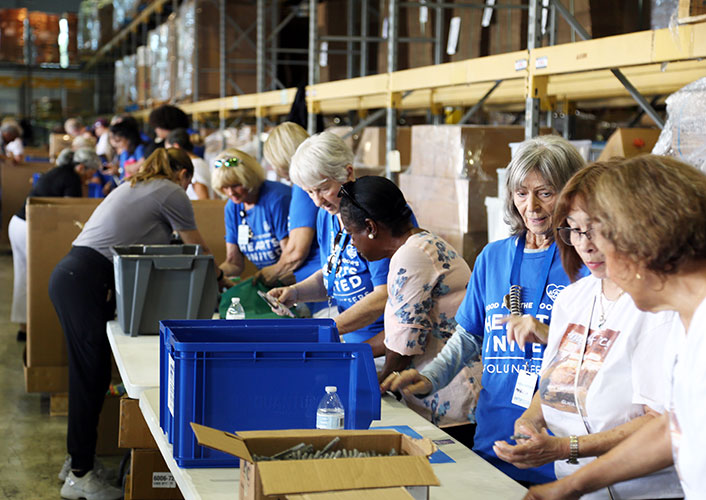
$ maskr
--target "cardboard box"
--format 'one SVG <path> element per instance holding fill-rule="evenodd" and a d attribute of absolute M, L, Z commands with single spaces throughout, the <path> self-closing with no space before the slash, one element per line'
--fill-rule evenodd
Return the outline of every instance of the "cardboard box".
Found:
<path fill-rule="evenodd" d="M 383 172 L 387 162 L 386 157 L 386 127 L 366 127 L 362 132 L 358 146 L 355 152 L 354 166 L 357 168 L 361 167 L 370 168 L 382 168 Z M 397 148 L 400 152 L 400 159 L 403 170 L 410 165 L 411 157 L 411 139 L 412 129 L 409 127 L 397 127 Z"/>
<path fill-rule="evenodd" d="M 120 447 L 118 443 L 120 410 L 120 397 L 113 395 L 107 395 L 104 401 L 99 420 L 97 431 L 96 455 L 101 456 L 113 456 L 122 455 L 128 450 Z"/>
<path fill-rule="evenodd" d="M 101 199 L 76 198 L 30 198 L 27 205 L 27 219 L 28 225 L 27 244 L 28 328 L 26 370 L 25 369 L 27 392 L 68 392 L 67 359 L 65 339 L 48 292 L 49 279 L 55 266 L 70 250 L 72 241 L 79 235 L 81 226 L 86 222 Z"/>
<path fill-rule="evenodd" d="M 347 36 L 347 0 L 326 0 L 317 4 L 317 31 L 319 36 Z M 346 42 L 337 42 L 326 41 L 320 42 L 319 51 L 319 81 L 324 82 L 347 79 L 347 53 L 332 53 L 332 51 L 345 51 L 347 46 Z M 357 75 L 358 67 L 354 66 L 354 71 L 353 75 Z M 358 27 L 353 33 L 359 33 Z"/>
<path fill-rule="evenodd" d="M 199 444 L 241 457 L 240 500 L 280 500 L 291 494 L 383 488 L 404 486 L 411 489 L 415 498 L 425 498 L 428 493 L 428 486 L 440 484 L 429 463 L 428 458 L 436 448 L 429 439 L 416 440 L 393 431 L 385 430 L 332 431 L 326 430 L 247 431 L 234 434 L 191 423 Z M 336 435 L 342 439 L 333 449 L 344 449 L 372 450 L 386 454 L 393 448 L 397 450 L 399 456 L 383 457 L 254 462 L 252 455 L 259 454 L 269 456 L 302 442 L 313 445 L 315 449 L 322 449 Z M 419 491 L 413 487 L 421 487 L 421 496 Z"/>
<path fill-rule="evenodd" d="M 510 143 L 524 141 L 524 128 L 519 126 L 433 125 L 412 126 L 411 141 L 412 145 L 410 166 L 408 172 L 415 175 L 423 175 L 453 179 L 467 179 L 479 181 L 491 181 L 497 179 L 496 169 L 506 167 L 511 158 Z M 542 133 L 548 133 L 549 129 L 543 129 Z"/>
<path fill-rule="evenodd" d="M 127 479 L 126 490 L 130 491 L 130 497 L 134 500 L 181 500 L 183 497 L 159 450 L 132 449 L 130 473 Z"/>
<path fill-rule="evenodd" d="M 414 498 L 402 487 L 397 488 L 379 488 L 359 490 L 339 491 L 331 492 L 313 493 L 293 494 L 284 496 L 288 500 L 382 500 L 413 500 Z"/>
<path fill-rule="evenodd" d="M 32 180 L 33 174 L 38 172 L 43 173 L 54 167 L 54 164 L 44 162 L 15 164 L 8 161 L 0 161 L 0 184 L 2 205 L 1 206 L 1 215 L 0 242 L 5 243 L 9 243 L 8 234 L 8 228 L 9 222 L 12 217 L 23 205 L 32 187 Z"/>
<path fill-rule="evenodd" d="M 52 161 L 54 161 L 58 155 L 64 148 L 71 148 L 72 138 L 69 134 L 65 134 L 51 133 L 49 139 L 49 156 Z"/>
<path fill-rule="evenodd" d="M 170 48 L 176 70 L 173 76 L 181 81 L 174 83 L 176 100 L 193 100 L 195 87 L 198 86 L 198 100 L 220 97 L 220 55 L 219 31 L 213 21 L 220 18 L 219 3 L 206 0 L 194 0 L 182 4 L 176 24 L 180 26 L 180 34 L 174 47 L 180 47 L 179 54 Z M 255 37 L 256 11 L 254 4 L 231 1 L 225 3 L 227 16 L 241 29 L 237 29 L 228 22 L 226 32 L 226 45 L 229 49 L 229 58 L 230 62 L 227 66 L 227 82 L 226 95 L 247 94 L 256 92 L 256 51 L 254 41 Z M 183 24 L 186 16 L 193 21 L 189 24 Z"/>
<path fill-rule="evenodd" d="M 70 250 L 71 244 L 102 199 L 76 198 L 31 198 L 27 208 L 28 236 L 28 331 L 25 376 L 27 392 L 66 392 L 68 388 L 68 362 L 64 336 L 48 293 L 49 278 L 55 266 Z M 221 200 L 195 200 L 193 204 L 197 226 L 218 263 L 225 261 L 225 231 L 223 210 L 225 202 Z M 253 266 L 245 270 L 252 274 Z"/>
<path fill-rule="evenodd" d="M 157 445 L 152 436 L 139 407 L 139 400 L 129 398 L 126 396 L 120 399 L 120 411 L 118 444 L 122 448 L 131 448 L 156 449 Z"/>
<path fill-rule="evenodd" d="M 604 161 L 616 157 L 621 157 L 628 158 L 642 154 L 650 153 L 659 138 L 660 133 L 660 129 L 636 128 L 618 128 L 609 138 L 604 149 L 599 156 L 598 161 Z"/>
<path fill-rule="evenodd" d="M 137 104 L 142 107 L 146 106 L 148 100 L 150 96 L 150 81 L 149 77 L 150 73 L 149 62 L 149 54 L 147 46 L 142 46 L 137 47 L 136 59 L 137 65 L 136 81 L 137 91 Z"/>

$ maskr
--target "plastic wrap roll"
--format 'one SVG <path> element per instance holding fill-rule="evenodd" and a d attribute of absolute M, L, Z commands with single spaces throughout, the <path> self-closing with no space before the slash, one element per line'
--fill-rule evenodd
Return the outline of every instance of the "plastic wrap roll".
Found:
<path fill-rule="evenodd" d="M 691 164 L 705 172 L 706 172 L 706 122 L 704 118 L 706 114 L 706 78 L 702 78 L 691 83 L 669 96 L 666 101 L 668 118 L 656 144 L 651 153 L 672 156 Z"/>

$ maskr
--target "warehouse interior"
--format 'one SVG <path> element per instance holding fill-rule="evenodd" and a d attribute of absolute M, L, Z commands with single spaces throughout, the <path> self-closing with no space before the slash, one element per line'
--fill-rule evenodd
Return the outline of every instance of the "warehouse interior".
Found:
<path fill-rule="evenodd" d="M 545 482 L 514 476 L 470 449 L 476 421 L 472 417 L 456 430 L 419 411 L 415 413 L 400 392 L 376 393 L 387 376 L 404 374 L 404 368 L 393 369 L 384 356 L 391 345 L 382 331 L 382 357 L 372 344 L 344 339 L 350 332 L 341 326 L 329 287 L 327 316 L 343 346 L 366 346 L 362 351 L 345 351 L 361 363 L 338 390 L 346 404 L 363 414 L 355 424 L 347 412 L 345 429 L 370 429 L 370 443 L 388 428 L 422 439 L 421 444 L 400 444 L 430 456 L 416 473 L 386 482 L 387 464 L 352 483 L 313 486 L 312 476 L 335 475 L 337 469 L 281 468 L 282 476 L 301 478 L 288 482 L 260 467 L 254 480 L 255 437 L 233 458 L 230 432 L 261 430 L 256 426 L 219 428 L 220 419 L 207 414 L 219 407 L 215 390 L 182 422 L 174 411 L 174 359 L 169 346 L 188 328 L 176 320 L 225 322 L 231 313 L 226 295 L 254 275 L 262 278 L 262 265 L 244 250 L 240 228 L 247 227 L 248 200 L 229 217 L 236 187 L 245 181 L 223 181 L 219 175 L 253 158 L 264 178 L 258 182 L 285 185 L 310 195 L 321 221 L 327 209 L 313 194 L 316 184 L 299 184 L 299 177 L 283 175 L 266 148 L 278 125 L 294 121 L 309 137 L 327 131 L 341 139 L 352 160 L 345 181 L 336 178 L 337 203 L 346 198 L 365 214 L 345 183 L 368 176 L 384 177 L 400 188 L 416 226 L 440 237 L 469 269 L 469 277 L 487 248 L 519 233 L 506 214 L 513 195 L 507 176 L 527 140 L 553 134 L 575 147 L 584 165 L 649 154 L 667 156 L 706 172 L 703 112 L 706 101 L 706 6 L 695 0 L 9 0 L 0 6 L 0 117 L 3 160 L 0 166 L 0 428 L 6 436 L 4 467 L 0 470 L 0 496 L 10 499 L 67 497 L 70 376 L 76 368 L 52 287 L 59 264 L 107 200 L 142 170 L 128 171 L 132 161 L 140 167 L 166 144 L 169 149 L 187 149 L 172 133 L 182 129 L 191 159 L 189 221 L 199 228 L 197 241 L 171 221 L 171 239 L 162 243 L 198 244 L 194 257 L 208 254 L 207 272 L 214 299 L 194 314 L 191 302 L 160 313 L 156 297 L 145 298 L 137 285 L 129 300 L 145 300 L 144 310 L 176 323 L 143 331 L 142 305 L 125 305 L 120 251 L 102 253 L 115 268 L 117 315 L 112 310 L 101 340 L 112 354 L 110 383 L 97 426 L 96 456 L 109 471 L 110 490 L 75 497 L 117 499 L 278 498 L 321 500 L 346 498 L 466 498 L 471 486 L 478 498 L 523 498 L 528 488 Z M 79 149 L 91 149 L 100 163 L 82 180 L 81 194 L 50 194 L 39 180 L 67 160 L 81 176 Z M 341 251 L 323 255 L 324 242 L 333 249 L 350 232 L 340 215 L 331 238 L 319 240 L 323 288 Z M 122 123 L 134 123 L 141 149 L 114 143 Z M 314 412 L 326 393 L 317 371 L 315 397 L 308 393 L 296 404 Z M 154 112 L 176 109 L 189 125 L 164 128 Z M 17 268 L 16 236 L 11 227 L 21 213 L 25 267 Z M 158 292 L 171 301 L 188 295 L 165 278 Z M 208 193 L 196 193 L 196 159 L 205 165 Z M 24 276 L 23 316 L 16 316 L 18 271 Z M 300 300 L 290 309 L 301 319 L 319 316 Z M 220 440 L 191 422 L 226 431 Z M 262 290 L 297 287 L 283 279 Z M 348 257 L 368 263 L 361 246 Z M 692 489 L 664 498 L 691 498 Z M 157 240 L 123 242 L 120 245 L 156 244 Z M 98 463 L 75 470 L 78 479 Z M 261 429 L 292 429 L 281 422 Z M 322 332 L 330 323 L 307 327 Z M 245 298 L 245 320 L 252 317 Z"/>

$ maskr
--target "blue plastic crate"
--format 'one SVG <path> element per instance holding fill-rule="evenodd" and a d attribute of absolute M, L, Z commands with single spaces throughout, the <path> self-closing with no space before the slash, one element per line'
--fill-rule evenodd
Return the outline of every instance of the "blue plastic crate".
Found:
<path fill-rule="evenodd" d="M 316 409 L 327 385 L 336 385 L 346 412 L 346 429 L 367 429 L 372 421 L 380 418 L 380 396 L 371 348 L 366 344 L 345 344 L 326 342 L 304 342 L 292 340 L 297 336 L 286 333 L 292 322 L 313 320 L 260 320 L 260 322 L 278 323 L 279 331 L 271 331 L 270 336 L 278 342 L 263 342 L 261 338 L 269 335 L 246 329 L 240 338 L 211 327 L 173 328 L 167 339 L 168 362 L 161 364 L 161 376 L 167 375 L 167 381 L 160 388 L 160 400 L 165 399 L 167 414 L 177 417 L 172 419 L 172 439 L 174 458 L 180 467 L 236 467 L 239 460 L 230 455 L 199 446 L 189 424 L 193 422 L 230 431 L 311 428 L 315 427 Z"/>
<path fill-rule="evenodd" d="M 170 346 L 169 340 L 173 332 L 178 332 L 188 329 L 204 336 L 198 338 L 215 342 L 305 342 L 309 343 L 324 342 L 332 342 L 339 343 L 340 339 L 335 322 L 331 319 L 298 319 L 285 321 L 276 319 L 226 320 L 160 320 L 160 387 L 167 387 L 169 379 L 168 364 Z M 167 436 L 169 443 L 173 443 L 173 418 L 168 409 L 166 391 L 160 391 L 160 426 Z"/>

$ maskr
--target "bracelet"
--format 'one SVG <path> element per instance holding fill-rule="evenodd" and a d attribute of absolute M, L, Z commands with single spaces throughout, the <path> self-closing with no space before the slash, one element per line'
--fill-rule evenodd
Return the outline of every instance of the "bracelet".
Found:
<path fill-rule="evenodd" d="M 569 438 L 570 450 L 569 457 L 566 461 L 566 463 L 574 465 L 578 464 L 579 448 L 579 444 L 578 437 L 572 434 Z"/>
<path fill-rule="evenodd" d="M 217 277 L 217 281 L 220 282 L 224 277 L 224 272 L 223 270 L 219 268 L 219 273 Z"/>

